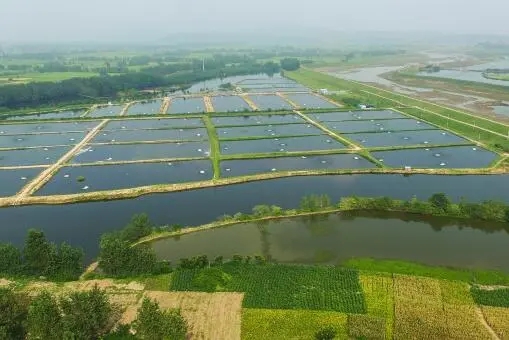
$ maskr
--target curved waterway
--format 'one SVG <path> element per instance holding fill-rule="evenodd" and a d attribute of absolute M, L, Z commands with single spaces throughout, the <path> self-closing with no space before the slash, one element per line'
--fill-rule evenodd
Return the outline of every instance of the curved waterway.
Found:
<path fill-rule="evenodd" d="M 479 201 L 491 199 L 509 202 L 509 175 L 477 176 L 444 176 L 416 175 L 407 177 L 400 175 L 345 175 L 341 176 L 312 176 L 277 179 L 181 192 L 147 195 L 135 199 L 62 205 L 43 205 L 0 208 L 0 241 L 21 245 L 29 228 L 37 228 L 43 230 L 51 241 L 60 242 L 64 241 L 83 247 L 89 260 L 97 254 L 99 236 L 106 232 L 121 228 L 126 225 L 132 215 L 136 213 L 147 213 L 156 225 L 168 224 L 197 225 L 208 223 L 225 214 L 233 214 L 237 212 L 248 212 L 257 204 L 273 204 L 288 209 L 297 207 L 302 196 L 313 194 L 328 194 L 333 201 L 337 201 L 343 196 L 388 196 L 401 199 L 408 199 L 414 196 L 425 200 L 435 192 L 444 192 L 454 200 L 464 197 L 471 201 Z"/>
<path fill-rule="evenodd" d="M 151 243 L 158 257 L 176 263 L 182 258 L 188 258 L 204 254 L 211 258 L 218 256 L 230 258 L 235 254 L 246 256 L 262 255 L 278 262 L 291 263 L 315 263 L 338 264 L 351 258 L 366 257 L 378 259 L 404 260 L 426 264 L 474 269 L 495 269 L 509 272 L 509 224 L 470 222 L 440 218 L 422 218 L 416 215 L 389 213 L 369 213 L 363 212 L 320 215 L 242 224 L 196 232 L 179 237 L 160 240 Z"/>

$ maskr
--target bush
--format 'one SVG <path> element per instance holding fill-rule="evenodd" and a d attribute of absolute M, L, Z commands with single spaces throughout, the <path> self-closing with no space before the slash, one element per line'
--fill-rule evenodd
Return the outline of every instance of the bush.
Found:
<path fill-rule="evenodd" d="M 171 310 L 164 312 L 161 311 L 157 302 L 154 302 L 147 298 L 145 298 L 138 312 L 138 316 L 134 323 L 134 328 L 136 331 L 136 337 L 140 339 L 155 340 L 171 339 L 176 340 L 185 339 L 187 331 L 187 324 L 185 320 L 182 316 L 179 310 Z"/>
<path fill-rule="evenodd" d="M 28 313 L 28 299 L 24 296 L 16 294 L 11 290 L 6 288 L 0 288 L 0 339 L 24 339 L 26 332 L 25 325 Z"/>
<path fill-rule="evenodd" d="M 335 329 L 331 326 L 329 326 L 324 328 L 323 328 L 316 332 L 315 335 L 315 339 L 318 340 L 331 340 L 335 338 L 337 333 Z"/>
<path fill-rule="evenodd" d="M 200 271 L 193 279 L 193 286 L 197 288 L 198 290 L 207 292 L 224 291 L 226 284 L 230 281 L 231 277 L 220 269 L 219 267 L 213 267 L 209 268 L 206 268 Z"/>

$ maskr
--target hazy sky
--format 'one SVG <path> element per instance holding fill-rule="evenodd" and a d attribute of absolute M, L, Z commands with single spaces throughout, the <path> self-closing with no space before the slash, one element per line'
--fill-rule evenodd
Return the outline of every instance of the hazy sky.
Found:
<path fill-rule="evenodd" d="M 0 0 L 0 41 L 36 41 L 157 40 L 177 32 L 209 32 L 218 31 L 255 32 L 259 30 L 266 32 L 276 29 L 329 29 L 341 31 L 427 31 L 431 32 L 509 34 L 509 0 L 318 0 L 312 1 L 292 0 L 67 0 Z"/>

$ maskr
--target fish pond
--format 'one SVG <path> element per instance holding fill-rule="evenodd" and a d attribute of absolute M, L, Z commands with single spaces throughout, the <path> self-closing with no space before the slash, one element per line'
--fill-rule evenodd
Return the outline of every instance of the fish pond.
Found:
<path fill-rule="evenodd" d="M 88 131 L 92 129 L 100 123 L 97 121 L 89 121 L 85 122 L 75 122 L 53 123 L 37 123 L 15 124 L 0 124 L 0 135 L 14 134 L 22 134 L 45 133 L 54 132 L 52 133 L 73 132 L 79 132 Z"/>
<path fill-rule="evenodd" d="M 249 115 L 230 117 L 226 116 L 216 117 L 212 117 L 211 119 L 214 125 L 219 126 L 234 126 L 257 125 L 282 124 L 302 123 L 306 123 L 302 118 L 295 114 L 273 114 L 271 115 Z"/>
<path fill-rule="evenodd" d="M 489 269 L 509 271 L 509 264 L 506 260 L 509 255 L 509 225 L 434 218 L 420 218 L 415 216 L 390 213 L 344 213 L 305 217 L 300 217 L 255 223 L 246 223 L 192 233 L 176 238 L 163 239 L 153 242 L 152 246 L 159 258 L 177 263 L 182 259 L 205 254 L 211 259 L 220 256 L 230 258 L 236 254 L 248 256 L 262 255 L 277 262 L 305 264 L 338 264 L 353 258 L 370 258 L 382 260 L 402 260 L 437 266 L 443 266 L 470 269 Z"/>
<path fill-rule="evenodd" d="M 278 96 L 274 95 L 249 95 L 250 98 L 258 108 L 258 109 L 263 111 L 270 110 L 289 110 L 293 107 L 286 101 L 282 98 Z"/>
<path fill-rule="evenodd" d="M 179 118 L 173 119 L 165 118 L 161 119 L 143 119 L 121 120 L 117 120 L 111 121 L 103 128 L 106 130 L 133 130 L 156 129 L 174 128 L 195 127 L 203 127 L 203 121 L 198 118 Z"/>
<path fill-rule="evenodd" d="M 239 96 L 215 96 L 210 98 L 215 111 L 218 112 L 236 112 L 251 111 L 251 108 L 243 98 Z"/>
<path fill-rule="evenodd" d="M 303 108 L 314 108 L 318 109 L 322 108 L 337 108 L 337 106 L 326 100 L 312 94 L 287 94 L 286 97 L 290 100 L 298 105 Z"/>
<path fill-rule="evenodd" d="M 107 105 L 109 106 L 105 106 L 97 108 L 90 112 L 87 116 L 88 117 L 104 117 L 119 116 L 123 108 L 123 106 L 119 105 Z"/>
<path fill-rule="evenodd" d="M 280 171 L 305 170 L 338 169 L 348 169 L 371 168 L 375 165 L 356 154 L 332 154 L 330 155 L 308 156 L 292 157 L 268 158 L 221 161 L 221 177 L 230 177 L 252 175 Z"/>
<path fill-rule="evenodd" d="M 162 100 L 158 99 L 159 100 L 156 100 L 145 102 L 136 103 L 129 106 L 127 113 L 129 115 L 152 115 L 159 114 L 161 109 L 162 104 Z"/>
<path fill-rule="evenodd" d="M 207 157 L 210 150 L 209 144 L 205 142 L 190 142 L 186 143 L 168 143 L 146 144 L 107 145 L 90 145 L 84 148 L 73 158 L 72 163 L 86 163 L 120 161 L 132 161 L 158 159 L 191 158 L 198 157 Z"/>
<path fill-rule="evenodd" d="M 455 147 L 448 147 L 426 148 L 399 150 L 376 152 L 371 153 L 376 159 L 383 160 L 384 164 L 393 167 L 402 167 L 409 166 L 417 168 L 480 168 L 487 167 L 498 158 L 498 155 L 492 152 L 476 146 L 459 146 Z"/>
<path fill-rule="evenodd" d="M 393 131 L 416 130 L 437 129 L 433 126 L 413 119 L 390 119 L 388 120 L 365 120 L 353 121 L 331 122 L 322 122 L 321 124 L 331 129 L 345 133 L 375 132 L 382 131 Z"/>
<path fill-rule="evenodd" d="M 228 141 L 224 141 L 220 143 L 221 153 L 227 155 L 233 154 L 256 153 L 290 152 L 295 151 L 331 150 L 336 149 L 346 149 L 345 145 L 328 136 L 311 136 L 307 137 L 274 138 L 266 139 L 250 140 Z"/>
<path fill-rule="evenodd" d="M 369 133 L 347 134 L 344 136 L 359 143 L 366 147 L 383 147 L 398 146 L 444 144 L 467 144 L 471 143 L 467 140 L 458 136 L 442 130 L 424 130 L 420 131 L 413 131 L 393 132 L 389 131 L 385 132 Z"/>
<path fill-rule="evenodd" d="M 47 147 L 33 148 L 10 150 L 4 150 L 0 151 L 0 166 L 15 166 L 38 165 L 49 165 L 54 163 L 73 147 L 71 146 L 58 146 L 56 147 Z"/>
<path fill-rule="evenodd" d="M 308 114 L 310 117 L 319 121 L 325 121 L 323 122 L 332 121 L 362 120 L 381 119 L 388 119 L 405 118 L 409 118 L 405 115 L 389 110 L 377 111 L 368 110 L 370 111 L 356 111 L 350 112 L 346 111 Z"/>
<path fill-rule="evenodd" d="M 167 113 L 172 114 L 183 114 L 198 113 L 202 113 L 206 111 L 206 110 L 203 98 L 178 98 L 172 99 Z"/>
<path fill-rule="evenodd" d="M 28 114 L 10 115 L 9 114 L 5 115 L 0 115 L 0 120 L 30 120 L 53 119 L 63 119 L 78 118 L 84 114 L 86 110 L 69 110 L 65 111 L 52 112 Z"/>
<path fill-rule="evenodd" d="M 41 168 L 30 168 L 28 169 L 4 170 L 0 170 L 0 196 L 10 196 L 16 194 L 23 186 L 27 184 L 41 172 L 45 169 Z"/>
<path fill-rule="evenodd" d="M 206 140 L 208 135 L 206 128 L 182 128 L 180 129 L 165 129 L 143 130 L 116 130 L 110 131 L 104 130 L 99 132 L 96 136 L 90 143 L 104 143 L 125 142 L 148 141 L 167 141 L 200 140 Z"/>
<path fill-rule="evenodd" d="M 238 127 L 230 127 L 216 128 L 217 134 L 220 139 L 233 138 L 238 138 L 259 136 L 263 137 L 280 136 L 314 135 L 320 135 L 324 132 L 313 125 L 307 124 L 289 124 L 287 125 L 262 125 Z"/>
<path fill-rule="evenodd" d="M 96 191 L 122 189 L 149 185 L 164 184 L 169 184 L 207 180 L 211 179 L 213 174 L 211 162 L 207 160 L 201 161 L 192 161 L 136 164 L 104 165 L 71 167 L 64 167 L 44 186 L 35 194 L 40 195 L 47 195 L 70 194 L 88 191 Z"/>
<path fill-rule="evenodd" d="M 42 134 L 35 134 L 13 135 L 0 135 L 0 148 L 19 148 L 39 146 L 73 145 L 78 143 L 84 138 L 84 133 L 80 132 L 74 133 L 64 133 Z"/>

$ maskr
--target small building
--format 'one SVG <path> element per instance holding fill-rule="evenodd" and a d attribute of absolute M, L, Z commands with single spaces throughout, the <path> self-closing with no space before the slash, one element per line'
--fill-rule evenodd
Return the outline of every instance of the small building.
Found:
<path fill-rule="evenodd" d="M 410 166 L 405 166 L 404 168 L 406 172 L 411 172 L 412 171 L 412 167 Z"/>
<path fill-rule="evenodd" d="M 323 95 L 328 95 L 329 93 L 328 89 L 323 88 L 325 89 L 321 89 L 320 88 L 319 93 Z"/>

